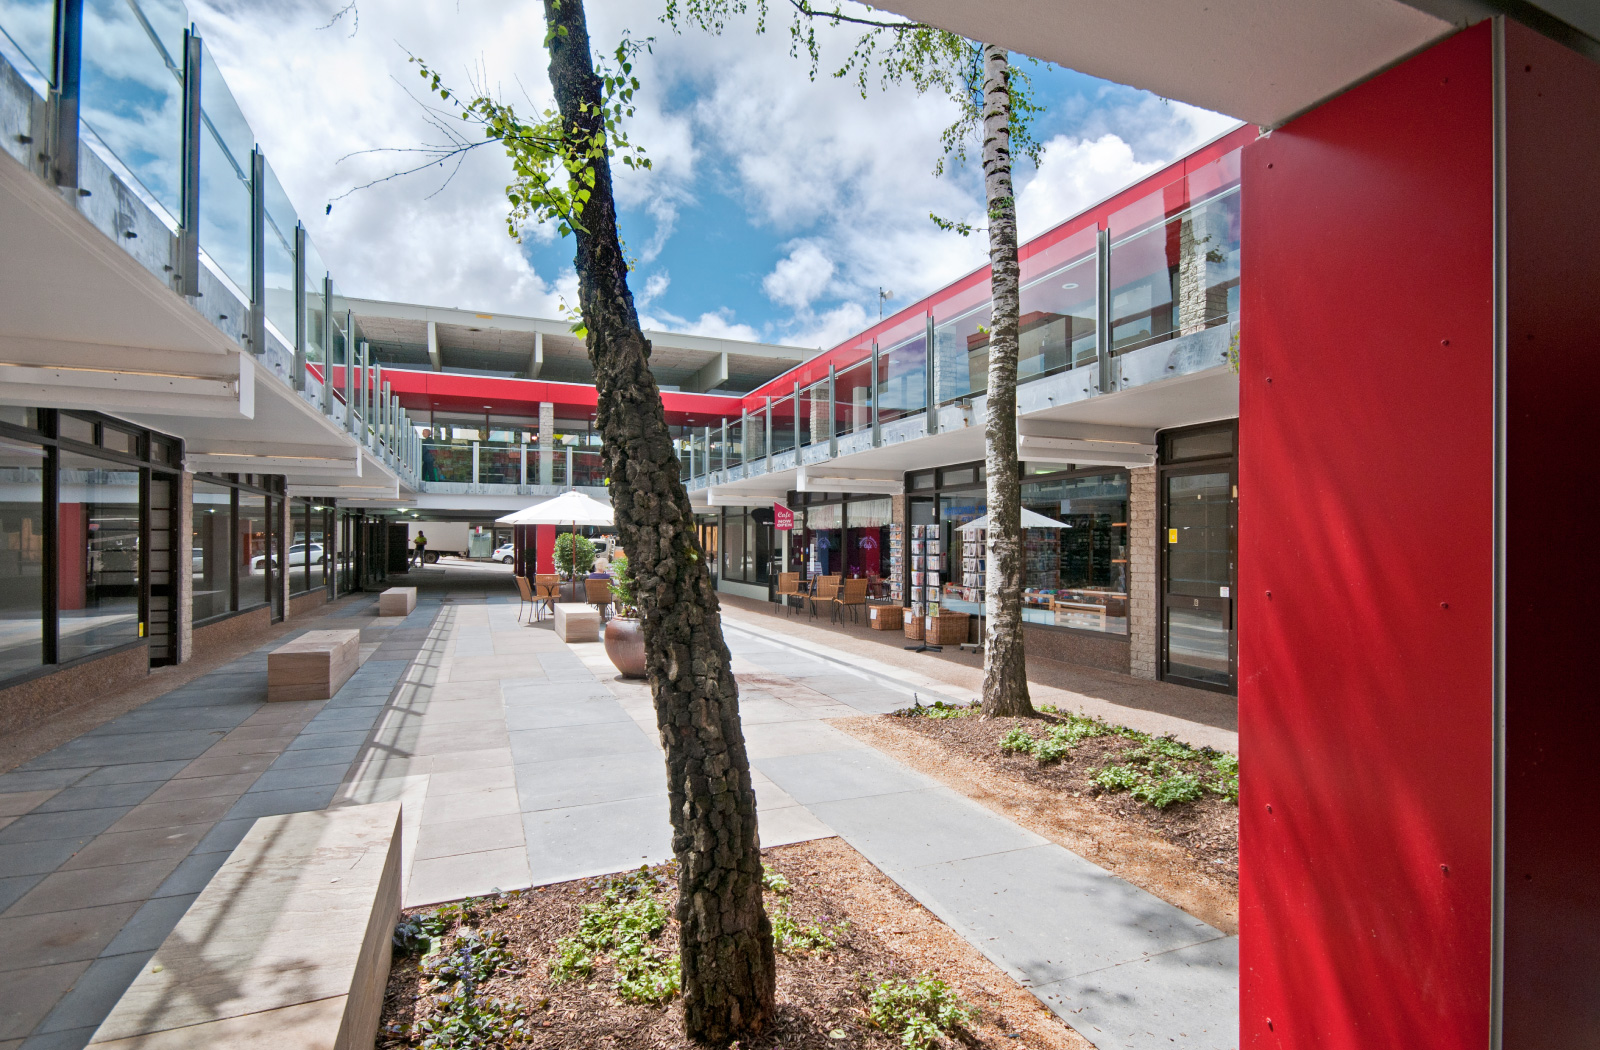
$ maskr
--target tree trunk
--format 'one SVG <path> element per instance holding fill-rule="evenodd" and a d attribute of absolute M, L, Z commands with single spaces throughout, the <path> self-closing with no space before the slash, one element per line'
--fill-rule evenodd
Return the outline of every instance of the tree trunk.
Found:
<path fill-rule="evenodd" d="M 1016 385 L 1018 364 L 1020 303 L 1018 248 L 1009 141 L 1009 69 L 1006 49 L 984 44 L 983 161 L 990 247 L 992 306 L 986 404 L 986 459 L 987 505 L 985 676 L 981 711 L 985 717 L 1033 715 L 1027 682 L 1022 631 L 1021 602 L 1024 568 L 1016 430 Z"/>
<path fill-rule="evenodd" d="M 762 867 L 757 832 L 756 805 L 739 715 L 737 690 L 707 560 L 701 548 L 656 383 L 649 369 L 650 346 L 639 326 L 619 238 L 608 158 L 593 158 L 594 186 L 575 230 L 580 302 L 598 394 L 598 420 L 618 533 L 630 559 L 647 656 L 647 670 L 666 759 L 674 854 L 678 862 L 681 982 L 688 1036 L 718 1044 L 760 1031 L 774 1010 L 775 972 L 772 928 L 762 906 Z M 563 120 L 587 137 L 603 137 L 601 85 L 594 71 L 582 0 L 545 0 L 551 80 Z"/>

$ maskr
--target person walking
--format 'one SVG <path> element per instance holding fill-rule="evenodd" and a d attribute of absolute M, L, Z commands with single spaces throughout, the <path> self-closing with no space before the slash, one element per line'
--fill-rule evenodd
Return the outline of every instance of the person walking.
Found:
<path fill-rule="evenodd" d="M 413 539 L 414 553 L 414 562 L 417 567 L 422 567 L 426 562 L 426 552 L 427 540 L 424 532 L 419 530 Z"/>

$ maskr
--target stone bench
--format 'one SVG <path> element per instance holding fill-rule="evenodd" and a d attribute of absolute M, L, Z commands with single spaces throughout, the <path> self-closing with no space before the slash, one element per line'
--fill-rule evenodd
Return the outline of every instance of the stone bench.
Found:
<path fill-rule="evenodd" d="M 401 873 L 400 804 L 392 802 L 260 818 L 137 976 L 89 1042 L 97 1050 L 260 1050 L 270 1047 L 347 1050 L 373 1047 L 390 967 L 392 932 L 400 911 Z"/>
<path fill-rule="evenodd" d="M 417 589 L 413 587 L 391 587 L 380 594 L 378 604 L 378 615 L 386 617 L 393 616 L 406 616 L 415 609 Z"/>
<path fill-rule="evenodd" d="M 268 701 L 305 701 L 331 698 L 359 667 L 359 630 L 321 630 L 308 632 L 268 654 Z"/>
<path fill-rule="evenodd" d="M 564 642 L 591 642 L 599 640 L 601 627 L 601 616 L 599 610 L 590 605 L 578 603 L 555 603 L 554 610 L 556 635 Z"/>

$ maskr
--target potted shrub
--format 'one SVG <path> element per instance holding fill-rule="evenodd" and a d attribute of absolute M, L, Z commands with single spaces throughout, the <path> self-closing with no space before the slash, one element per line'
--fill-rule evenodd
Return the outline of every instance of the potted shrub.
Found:
<path fill-rule="evenodd" d="M 593 570 L 596 556 L 595 544 L 587 537 L 569 532 L 557 534 L 554 552 L 554 560 L 557 571 L 569 580 L 578 578 L 587 574 Z"/>
<path fill-rule="evenodd" d="M 643 678 L 646 673 L 645 649 L 642 631 L 642 623 L 638 617 L 631 573 L 627 558 L 620 554 L 613 559 L 610 587 L 613 596 L 615 613 L 607 622 L 604 634 L 605 649 L 609 658 L 624 677 Z"/>

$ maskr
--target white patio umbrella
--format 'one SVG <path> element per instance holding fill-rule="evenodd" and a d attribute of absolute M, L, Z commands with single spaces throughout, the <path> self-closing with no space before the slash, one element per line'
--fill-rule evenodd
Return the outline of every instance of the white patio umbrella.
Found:
<path fill-rule="evenodd" d="M 1043 528 L 1054 529 L 1071 528 L 1069 524 L 1052 519 L 1026 509 L 1021 508 L 1021 525 L 1024 529 L 1033 528 Z M 981 531 L 987 528 L 990 515 L 985 515 L 959 528 L 961 532 L 966 533 Z"/>
<path fill-rule="evenodd" d="M 570 490 L 554 498 L 497 519 L 497 523 L 515 525 L 550 525 L 571 524 L 574 536 L 577 525 L 614 525 L 614 515 L 611 506 L 577 491 Z M 576 551 L 574 546 L 574 562 L 576 562 Z"/>

